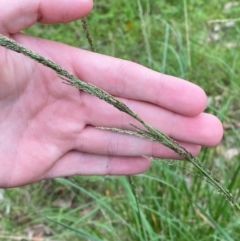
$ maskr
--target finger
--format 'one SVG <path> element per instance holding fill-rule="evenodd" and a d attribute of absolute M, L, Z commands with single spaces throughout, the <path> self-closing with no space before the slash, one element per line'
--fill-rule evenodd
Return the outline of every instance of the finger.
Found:
<path fill-rule="evenodd" d="M 75 61 L 73 62 L 76 73 L 83 81 L 90 82 L 99 87 L 116 96 L 148 102 L 162 107 L 171 111 L 185 115 L 192 116 L 199 114 L 205 109 L 207 101 L 206 95 L 202 89 L 196 85 L 184 80 L 171 76 L 162 74 L 132 62 L 122 60 L 96 54 L 92 54 L 85 51 L 73 51 L 72 54 Z"/>
<path fill-rule="evenodd" d="M 39 0 L 35 1 L 29 0 L 24 0 L 20 1 L 16 0 L 2 0 L 1 3 L 0 28 L 0 33 L 5 34 L 11 34 L 16 33 L 32 25 L 38 21 L 44 23 L 69 22 L 75 20 L 84 16 L 90 12 L 93 4 L 91 0 L 70 0 L 72 1 L 64 0 L 55 1 L 43 0 Z"/>
<path fill-rule="evenodd" d="M 202 89 L 196 85 L 175 77 L 162 74 L 139 65 L 135 63 L 114 58 L 74 48 L 63 44 L 50 41 L 33 38 L 32 37 L 18 34 L 14 36 L 17 40 L 19 42 L 53 60 L 78 76 L 82 80 L 93 84 L 105 90 L 115 96 L 147 102 L 157 105 L 177 113 L 189 116 L 194 116 L 199 114 L 205 109 L 207 101 L 206 95 Z"/>
<path fill-rule="evenodd" d="M 70 151 L 58 160 L 55 164 L 49 171 L 42 179 L 46 179 L 50 178 L 67 176 L 78 175 L 130 175 L 137 174 L 143 172 L 147 170 L 150 164 L 149 158 L 143 157 L 131 157 L 101 156 L 92 154 L 82 153 L 75 151 Z"/>
<path fill-rule="evenodd" d="M 75 149 L 82 152 L 86 152 L 94 154 L 104 155 L 111 156 L 147 156 L 159 158 L 176 159 L 183 159 L 183 158 L 167 147 L 155 142 L 144 139 L 126 134 L 118 133 L 110 131 L 101 130 L 94 127 L 88 126 L 80 133 L 79 137 L 75 143 Z M 199 145 L 195 145 L 181 142 L 180 144 L 184 147 L 195 156 L 199 153 L 201 148 Z"/>
<path fill-rule="evenodd" d="M 143 119 L 147 123 L 173 138 L 179 141 L 204 146 L 214 146 L 221 140 L 223 133 L 222 123 L 214 116 L 210 114 L 203 113 L 197 116 L 189 117 L 177 114 L 170 111 L 151 104 L 132 100 L 120 99 Z M 140 127 L 138 122 L 124 112 L 121 112 L 110 105 L 104 102 L 86 94 L 81 95 L 85 106 L 88 111 L 88 118 L 87 123 L 94 126 L 113 127 L 130 130 L 134 130 L 129 124 L 133 124 Z"/>

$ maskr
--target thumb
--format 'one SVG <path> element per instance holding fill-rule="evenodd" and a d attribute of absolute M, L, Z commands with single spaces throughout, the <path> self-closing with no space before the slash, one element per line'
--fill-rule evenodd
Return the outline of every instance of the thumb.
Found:
<path fill-rule="evenodd" d="M 23 29 L 32 26 L 35 22 L 48 23 L 55 23 L 59 22 L 63 23 L 72 21 L 80 18 L 86 15 L 91 11 L 93 4 L 92 0 L 60 0 L 56 1 L 42 0 L 20 0 L 22 1 L 16 0 L 1 0 L 0 30 L 0 33 L 6 35 L 17 33 Z"/>

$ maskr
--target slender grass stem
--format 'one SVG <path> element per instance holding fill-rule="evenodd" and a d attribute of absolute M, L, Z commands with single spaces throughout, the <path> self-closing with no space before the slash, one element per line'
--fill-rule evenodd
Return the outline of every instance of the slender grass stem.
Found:
<path fill-rule="evenodd" d="M 152 63 L 152 59 L 151 50 L 148 37 L 146 28 L 146 24 L 144 19 L 142 6 L 140 0 L 137 0 L 139 16 L 141 23 L 141 25 L 142 33 L 145 44 L 146 51 L 148 60 L 148 64 L 151 69 Z M 149 8 L 149 4 L 147 2 L 147 4 Z"/>
<path fill-rule="evenodd" d="M 186 39 L 187 47 L 188 63 L 188 64 L 191 69 L 191 54 L 190 45 L 189 30 L 188 14 L 187 4 L 187 0 L 183 0 L 184 6 L 184 13 L 185 23 Z"/>
<path fill-rule="evenodd" d="M 169 137 L 143 121 L 139 116 L 123 103 L 108 93 L 101 89 L 89 83 L 85 83 L 79 79 L 71 73 L 66 70 L 52 61 L 28 49 L 16 42 L 0 34 L 0 45 L 6 48 L 22 54 L 54 70 L 59 77 L 63 79 L 65 83 L 69 85 L 93 95 L 103 100 L 117 108 L 117 109 L 126 113 L 131 116 L 142 124 L 147 130 L 139 129 L 138 127 L 136 132 L 132 132 L 133 136 L 136 133 L 137 136 L 141 136 L 143 138 L 147 138 L 153 141 L 159 142 L 168 147 L 190 162 L 199 170 L 209 183 L 210 183 L 221 193 L 240 211 L 240 207 L 235 201 L 232 195 L 221 183 L 218 179 L 214 177 L 210 171 L 203 167 L 197 159 L 189 152 L 183 147 L 174 140 Z M 128 134 L 128 131 L 121 130 L 120 132 L 124 132 Z M 115 131 L 119 129 L 115 129 Z"/>
<path fill-rule="evenodd" d="M 128 176 L 128 181 L 130 185 L 131 190 L 135 200 L 137 209 L 137 213 L 140 227 L 140 232 L 143 238 L 145 235 L 144 231 L 144 227 L 141 215 L 141 212 L 139 204 L 139 199 L 137 194 L 136 187 L 134 183 L 133 178 L 132 176 Z M 145 238 L 145 240 L 147 240 L 146 237 Z"/>
<path fill-rule="evenodd" d="M 82 26 L 86 35 L 86 37 L 89 43 L 91 51 L 94 52 L 96 52 L 96 50 L 94 46 L 93 39 L 90 33 L 86 17 L 82 19 L 81 18 Z"/>

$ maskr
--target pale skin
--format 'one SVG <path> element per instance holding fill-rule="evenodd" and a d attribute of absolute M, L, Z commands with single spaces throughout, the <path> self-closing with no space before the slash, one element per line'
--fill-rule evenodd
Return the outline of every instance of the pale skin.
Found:
<path fill-rule="evenodd" d="M 0 187 L 12 187 L 24 185 L 46 179 L 63 176 L 80 175 L 129 175 L 143 172 L 148 169 L 151 162 L 147 156 L 162 158 L 180 158 L 177 154 L 162 145 L 139 138 L 97 129 L 94 126 L 113 127 L 131 129 L 130 123 L 137 125 L 136 121 L 127 115 L 95 97 L 63 84 L 53 71 L 24 56 L 0 47 Z M 21 34 L 21 30 L 30 26 L 38 21 L 42 23 L 69 22 L 84 17 L 92 10 L 92 0 L 71 0 L 71 4 L 66 0 L 57 1 L 41 0 L 34 1 L 30 0 L 0 0 L 1 4 L 0 25 L 0 33 L 12 38 L 28 48 L 54 61 L 59 64 L 82 80 L 93 84 L 105 90 L 118 98 L 126 104 L 148 123 L 175 139 L 194 155 L 198 154 L 202 146 L 214 146 L 221 140 L 223 132 L 221 122 L 214 116 L 203 112 L 206 106 L 207 98 L 203 90 L 196 85 L 181 79 L 156 72 L 132 62 L 106 56 L 71 47 L 64 44 L 37 38 Z"/>

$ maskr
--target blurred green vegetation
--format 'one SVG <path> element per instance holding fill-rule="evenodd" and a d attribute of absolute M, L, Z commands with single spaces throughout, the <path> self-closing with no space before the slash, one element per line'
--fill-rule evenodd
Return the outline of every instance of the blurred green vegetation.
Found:
<path fill-rule="evenodd" d="M 4 190 L 0 194 L 0 240 L 33 240 L 30 235 L 47 240 L 153 240 L 177 240 L 181 241 L 192 240 L 240 240 L 240 216 L 233 207 L 198 175 L 189 173 L 190 166 L 186 163 L 165 161 L 159 162 L 153 161 L 150 169 L 144 174 L 134 177 L 136 188 L 138 193 L 144 230 L 140 227 L 134 198 L 126 177 L 75 177 L 43 181 L 26 187 Z M 142 1 L 144 27 L 141 22 L 137 1 L 119 1 L 101 0 L 95 2 L 95 6 L 88 18 L 88 23 L 93 36 L 97 52 L 133 61 L 165 73 L 187 79 L 203 87 L 210 98 L 207 111 L 215 114 L 223 121 L 225 132 L 223 140 L 217 148 L 204 149 L 199 157 L 202 163 L 219 176 L 240 203 L 240 186 L 239 135 L 239 125 L 240 86 L 239 82 L 240 50 L 240 21 L 229 21 L 239 17 L 240 5 L 237 1 L 230 2 L 226 0 L 198 1 L 191 0 L 181 1 L 174 0 L 164 1 Z M 28 34 L 69 44 L 81 48 L 90 49 L 79 20 L 68 24 L 43 25 L 37 24 L 23 32 Z M 147 50 L 146 41 L 149 42 L 150 51 Z M 148 38 L 144 38 L 143 30 Z"/>

